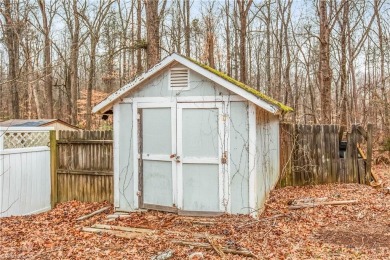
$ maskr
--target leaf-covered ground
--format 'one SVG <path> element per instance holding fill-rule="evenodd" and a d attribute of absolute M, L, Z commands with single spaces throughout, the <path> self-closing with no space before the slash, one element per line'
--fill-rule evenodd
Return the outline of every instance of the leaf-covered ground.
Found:
<path fill-rule="evenodd" d="M 220 245 L 239 248 L 244 247 L 250 250 L 260 259 L 389 259 L 390 253 L 390 195 L 370 187 L 356 184 L 343 184 L 341 185 L 323 185 L 314 187 L 284 188 L 273 191 L 266 205 L 266 209 L 258 221 L 246 216 L 223 216 L 215 218 L 202 218 L 198 219 L 178 216 L 173 214 L 157 212 L 144 212 L 132 213 L 130 218 L 108 222 L 106 217 L 110 211 L 77 223 L 74 219 L 108 205 L 104 203 L 83 203 L 75 201 L 58 204 L 56 208 L 48 212 L 32 216 L 0 218 L 0 259 L 150 259 L 151 256 L 168 249 L 174 250 L 174 259 L 187 259 L 193 252 L 202 252 L 205 259 L 220 259 L 215 251 L 194 247 L 174 245 L 171 241 L 175 239 L 203 242 L 208 242 L 203 238 L 195 238 L 193 234 L 206 232 L 223 236 L 217 241 Z M 96 223 L 156 229 L 154 234 L 132 239 L 120 238 L 113 236 L 82 232 L 82 227 L 90 226 Z M 326 197 L 330 200 L 359 200 L 358 204 L 337 206 L 322 206 L 291 211 L 287 209 L 287 203 L 294 198 Z M 388 185 L 390 178 L 390 167 L 379 167 L 378 171 Z M 181 231 L 187 234 L 166 234 L 162 230 Z M 238 255 L 227 255 L 227 259 L 240 259 Z"/>

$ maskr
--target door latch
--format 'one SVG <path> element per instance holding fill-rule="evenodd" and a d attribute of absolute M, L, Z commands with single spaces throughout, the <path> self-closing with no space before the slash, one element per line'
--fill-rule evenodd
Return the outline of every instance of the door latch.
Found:
<path fill-rule="evenodd" d="M 180 156 L 179 156 L 176 154 L 171 154 L 170 156 L 170 160 L 171 159 L 175 158 L 174 159 L 178 164 L 180 161 Z"/>

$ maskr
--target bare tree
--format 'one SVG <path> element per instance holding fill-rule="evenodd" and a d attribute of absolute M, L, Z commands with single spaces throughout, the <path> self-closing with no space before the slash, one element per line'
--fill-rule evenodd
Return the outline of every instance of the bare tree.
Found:
<path fill-rule="evenodd" d="M 247 62 L 246 58 L 247 52 L 246 54 L 247 37 L 248 15 L 251 6 L 253 2 L 253 0 L 237 0 L 238 9 L 240 24 L 240 80 L 245 83 L 247 82 Z"/>
<path fill-rule="evenodd" d="M 327 124 L 331 123 L 332 110 L 331 99 L 331 91 L 332 71 L 330 65 L 330 37 L 331 27 L 328 12 L 328 0 L 319 0 L 319 10 L 320 24 L 319 43 L 320 47 L 319 54 L 319 61 L 318 76 L 319 86 L 321 93 L 321 117 L 322 123 Z M 332 8 L 329 8 L 330 11 Z"/>
<path fill-rule="evenodd" d="M 51 42 L 50 35 L 52 18 L 48 19 L 46 8 L 46 4 L 44 0 L 40 0 L 38 1 L 42 19 L 42 30 L 44 37 L 44 81 L 46 101 L 46 114 L 47 118 L 53 118 L 53 92 L 52 88 L 53 82 L 52 70 L 51 51 Z"/>
<path fill-rule="evenodd" d="M 340 25 L 341 43 L 341 47 L 340 82 L 340 92 L 339 90 L 341 100 L 340 105 L 340 113 L 339 111 L 341 125 L 347 126 L 347 89 L 347 84 L 348 80 L 347 75 L 347 36 L 348 38 L 347 32 L 347 28 L 349 21 L 349 0 L 343 0 L 342 4 L 343 6 L 343 11 L 342 20 Z"/>
<path fill-rule="evenodd" d="M 142 32 L 142 6 L 141 1 L 138 0 L 137 3 L 137 40 L 138 44 L 142 42 L 143 41 L 142 38 L 141 34 Z M 139 74 L 143 71 L 142 60 L 142 48 L 138 47 L 140 48 L 137 48 L 137 74 Z"/>
<path fill-rule="evenodd" d="M 80 36 L 81 28 L 79 14 L 81 12 L 85 9 L 85 5 L 79 7 L 77 0 L 70 2 L 64 0 L 62 4 L 65 12 L 64 22 L 66 23 L 70 36 L 70 50 L 68 70 L 68 74 L 69 82 L 68 80 L 70 99 L 70 120 L 72 124 L 77 125 L 78 121 L 77 116 L 77 104 L 79 85 L 79 79 L 78 77 L 80 46 L 83 41 L 82 37 Z"/>
<path fill-rule="evenodd" d="M 231 65 L 231 39 L 230 16 L 230 4 L 228 0 L 225 0 L 225 11 L 226 23 L 225 27 L 226 43 L 226 71 L 227 75 L 231 76 L 232 72 Z"/>
<path fill-rule="evenodd" d="M 185 32 L 184 36 L 185 40 L 185 55 L 189 57 L 191 53 L 190 42 L 191 35 L 190 20 L 190 1 L 188 0 L 183 0 L 183 10 L 184 22 Z"/>
<path fill-rule="evenodd" d="M 382 124 L 384 127 L 385 133 L 390 136 L 390 108 L 388 100 L 385 82 L 386 81 L 385 72 L 385 58 L 384 37 L 385 37 L 382 28 L 382 20 L 380 14 L 380 7 L 381 5 L 380 0 L 374 0 L 374 13 L 376 18 L 378 31 L 379 52 L 380 54 L 380 88 L 384 103 L 384 115 L 382 120 L 383 120 Z"/>
<path fill-rule="evenodd" d="M 204 7 L 205 12 L 202 16 L 202 20 L 203 20 L 205 26 L 204 31 L 204 52 L 203 56 L 209 66 L 213 68 L 215 67 L 215 51 L 214 53 L 215 47 L 215 16 L 214 12 L 215 6 L 215 1 L 213 1 L 206 4 L 208 5 Z"/>
<path fill-rule="evenodd" d="M 3 17 L 4 23 L 2 21 L 1 25 L 4 37 L 4 41 L 8 52 L 8 80 L 11 91 L 11 116 L 14 118 L 20 118 L 19 101 L 19 91 L 20 85 L 18 82 L 20 70 L 19 57 L 20 59 L 20 38 L 26 23 L 25 17 L 21 17 L 20 12 L 20 7 L 21 3 L 8 0 L 4 0 L 3 5 L 0 5 L 0 13 Z"/>
<path fill-rule="evenodd" d="M 144 0 L 145 7 L 146 11 L 146 19 L 147 41 L 147 67 L 150 68 L 159 62 L 161 58 L 160 45 L 160 23 L 165 11 L 167 0 L 162 0 L 162 6 L 159 11 L 159 0 Z"/>
<path fill-rule="evenodd" d="M 89 38 L 90 44 L 90 51 L 89 56 L 90 60 L 88 76 L 87 94 L 86 111 L 86 128 L 89 129 L 91 128 L 91 118 L 92 104 L 91 100 L 92 98 L 92 89 L 95 84 L 96 74 L 96 49 L 99 42 L 100 36 L 100 32 L 106 17 L 109 12 L 111 6 L 114 2 L 113 0 L 109 1 L 100 0 L 97 7 L 92 11 L 96 14 L 93 18 L 89 18 L 84 12 L 79 12 L 77 13 L 82 19 L 88 29 Z"/>

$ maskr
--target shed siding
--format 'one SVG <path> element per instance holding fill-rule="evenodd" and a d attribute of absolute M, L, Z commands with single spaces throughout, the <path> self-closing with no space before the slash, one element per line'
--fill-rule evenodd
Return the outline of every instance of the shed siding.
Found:
<path fill-rule="evenodd" d="M 171 90 L 168 85 L 169 81 L 169 70 L 165 70 L 165 71 L 138 88 L 131 93 L 127 96 L 128 98 L 135 97 L 167 97 L 188 96 L 216 96 L 234 94 L 229 91 L 215 83 L 207 79 L 194 71 L 190 71 L 190 79 L 189 77 L 190 85 L 190 89 L 186 90 Z"/>
<path fill-rule="evenodd" d="M 134 176 L 132 140 L 133 127 L 132 116 L 132 104 L 116 104 L 116 106 L 119 106 L 119 115 L 113 115 L 119 117 L 120 128 L 116 133 L 119 135 L 113 137 L 119 139 L 118 146 L 118 150 L 119 162 L 118 169 L 115 169 L 115 175 L 119 175 L 118 186 L 114 188 L 115 192 L 120 193 L 115 197 L 119 197 L 119 204 L 116 204 L 117 210 L 124 211 L 129 211 L 134 210 Z"/>
<path fill-rule="evenodd" d="M 249 136 L 248 113 L 248 102 L 231 102 L 230 105 L 230 160 L 230 177 L 231 209 L 231 213 L 236 214 L 240 213 L 245 214 L 249 214 L 249 165 L 248 140 Z"/>
<path fill-rule="evenodd" d="M 257 182 L 256 180 L 257 185 L 256 189 L 257 193 L 257 199 L 256 204 L 261 213 L 263 209 L 265 201 L 270 191 L 273 189 L 277 182 L 279 177 L 279 121 L 278 116 L 273 115 L 260 108 L 256 108 L 256 152 Z"/>

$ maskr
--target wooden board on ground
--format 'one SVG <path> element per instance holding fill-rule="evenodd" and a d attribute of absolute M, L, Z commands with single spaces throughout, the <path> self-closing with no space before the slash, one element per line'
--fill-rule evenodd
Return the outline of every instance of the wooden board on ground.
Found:
<path fill-rule="evenodd" d="M 94 228 L 109 230 L 115 230 L 127 232 L 140 233 L 150 234 L 155 232 L 154 230 L 142 228 L 126 227 L 121 226 L 117 226 L 101 224 L 96 224 L 91 227 Z"/>
<path fill-rule="evenodd" d="M 142 233 L 134 232 L 128 232 L 115 230 L 101 229 L 89 227 L 83 227 L 82 231 L 88 232 L 101 234 L 104 233 L 112 235 L 119 237 L 130 239 L 132 239 L 136 237 L 144 235 Z"/>
<path fill-rule="evenodd" d="M 198 233 L 194 232 L 190 233 L 177 231 L 165 230 L 155 230 L 143 228 L 131 227 L 117 226 L 113 225 L 99 224 L 95 224 L 91 226 L 91 228 L 96 229 L 103 230 L 102 232 L 106 232 L 104 230 L 109 230 L 126 232 L 133 233 L 148 234 L 152 234 L 158 232 L 165 233 L 163 234 L 182 236 L 180 237 L 187 236 L 191 236 L 197 238 L 205 238 L 209 237 L 213 239 L 223 239 L 224 237 L 225 236 L 218 235 L 214 235 L 203 233 Z M 99 230 L 95 230 L 96 232 Z"/>

